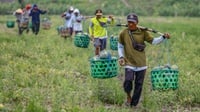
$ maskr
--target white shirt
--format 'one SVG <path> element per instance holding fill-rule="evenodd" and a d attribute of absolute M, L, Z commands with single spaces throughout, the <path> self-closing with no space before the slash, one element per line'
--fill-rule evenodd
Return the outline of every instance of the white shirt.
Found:
<path fill-rule="evenodd" d="M 73 16 L 72 20 L 73 30 L 76 31 L 82 31 L 83 30 L 82 26 L 82 22 L 84 18 L 82 18 L 84 17 L 79 14 L 78 16 L 74 15 Z"/>
<path fill-rule="evenodd" d="M 65 15 L 65 22 L 64 26 L 67 28 L 68 28 L 72 27 L 72 20 L 73 16 L 72 18 L 73 14 L 73 13 L 66 12 L 64 13 Z"/>

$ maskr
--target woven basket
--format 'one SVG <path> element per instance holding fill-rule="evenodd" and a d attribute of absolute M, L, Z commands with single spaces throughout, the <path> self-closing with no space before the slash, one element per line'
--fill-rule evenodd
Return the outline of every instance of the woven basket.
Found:
<path fill-rule="evenodd" d="M 43 22 L 42 24 L 42 28 L 46 30 L 49 30 L 51 27 L 51 23 L 47 22 Z"/>
<path fill-rule="evenodd" d="M 89 36 L 87 34 L 81 33 L 79 33 L 75 35 L 74 40 L 74 44 L 76 47 L 87 48 L 88 48 L 90 40 Z"/>
<path fill-rule="evenodd" d="M 179 71 L 175 69 L 165 68 L 163 69 L 153 69 L 151 72 L 151 79 L 153 90 L 164 89 L 177 89 L 178 87 L 178 81 Z"/>
<path fill-rule="evenodd" d="M 110 49 L 113 50 L 118 50 L 118 37 L 111 37 L 110 40 Z"/>
<path fill-rule="evenodd" d="M 42 19 L 42 27 L 43 29 L 48 30 L 51 28 L 51 23 L 50 18 L 46 17 Z"/>
<path fill-rule="evenodd" d="M 28 26 L 30 27 L 28 28 L 32 28 L 32 23 L 30 21 Z"/>
<path fill-rule="evenodd" d="M 97 59 L 93 58 L 90 60 L 91 74 L 91 76 L 94 78 L 101 78 L 99 79 L 111 78 L 117 76 L 118 73 L 116 72 L 118 71 L 117 58 L 115 57 L 111 57 L 111 59 L 99 59 L 101 58 Z"/>

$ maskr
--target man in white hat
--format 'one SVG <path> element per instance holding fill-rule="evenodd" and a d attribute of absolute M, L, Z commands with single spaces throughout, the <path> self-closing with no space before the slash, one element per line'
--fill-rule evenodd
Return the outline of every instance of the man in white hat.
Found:
<path fill-rule="evenodd" d="M 83 31 L 82 24 L 82 22 L 84 18 L 80 13 L 81 12 L 77 9 L 74 10 L 74 15 L 72 19 L 73 31 L 75 34 L 80 33 L 84 32 Z"/>
<path fill-rule="evenodd" d="M 73 32 L 72 19 L 74 10 L 75 9 L 71 6 L 68 10 L 61 15 L 61 18 L 62 16 L 65 20 L 65 22 L 64 26 L 68 31 L 70 35 L 71 36 Z"/>

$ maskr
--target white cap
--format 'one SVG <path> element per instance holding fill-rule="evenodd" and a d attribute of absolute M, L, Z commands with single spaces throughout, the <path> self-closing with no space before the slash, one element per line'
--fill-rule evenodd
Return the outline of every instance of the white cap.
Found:
<path fill-rule="evenodd" d="M 75 10 L 74 9 L 72 6 L 68 9 L 71 11 Z"/>
<path fill-rule="evenodd" d="M 74 11 L 74 13 L 80 13 L 78 9 L 76 8 Z"/>

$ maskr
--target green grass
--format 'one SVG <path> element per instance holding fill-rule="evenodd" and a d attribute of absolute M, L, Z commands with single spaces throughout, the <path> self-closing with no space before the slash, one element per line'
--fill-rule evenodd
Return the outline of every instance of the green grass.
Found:
<path fill-rule="evenodd" d="M 9 112 L 19 112 L 23 111 L 28 112 L 43 112 L 47 111 L 52 112 L 120 112 L 128 112 L 132 110 L 123 105 L 125 97 L 122 86 L 123 69 L 120 68 L 118 77 L 103 80 L 101 79 L 93 79 L 90 75 L 90 65 L 89 60 L 94 54 L 94 49 L 91 42 L 88 49 L 74 47 L 73 40 L 61 38 L 57 33 L 56 28 L 63 22 L 59 16 L 51 16 L 52 26 L 50 30 L 44 30 L 41 28 L 39 35 L 35 36 L 32 32 L 26 33 L 20 36 L 17 33 L 17 28 L 10 29 L 6 28 L 6 17 L 1 16 L 0 30 L 0 79 L 0 102 L 3 106 L 0 111 Z M 199 18 L 173 18 L 151 17 L 140 17 L 140 25 L 149 27 L 164 32 L 169 32 L 172 37 L 167 43 L 156 46 L 152 46 L 148 45 L 146 52 L 149 68 L 146 75 L 142 98 L 141 107 L 138 111 L 158 112 L 163 110 L 170 111 L 183 111 L 187 110 L 196 112 L 199 111 L 200 97 L 200 89 L 199 91 L 200 83 L 200 58 L 199 54 L 200 50 L 199 42 L 200 28 Z M 179 68 L 179 88 L 174 91 L 152 91 L 151 87 L 150 72 L 152 68 L 161 64 L 167 64 L 170 59 L 170 64 L 176 64 Z M 113 34 L 117 35 L 122 28 L 118 28 L 108 27 L 109 35 Z M 85 32 L 88 25 L 88 20 L 84 24 Z M 113 56 L 117 56 L 117 51 L 112 51 Z M 159 36 L 154 34 L 152 35 Z"/>

